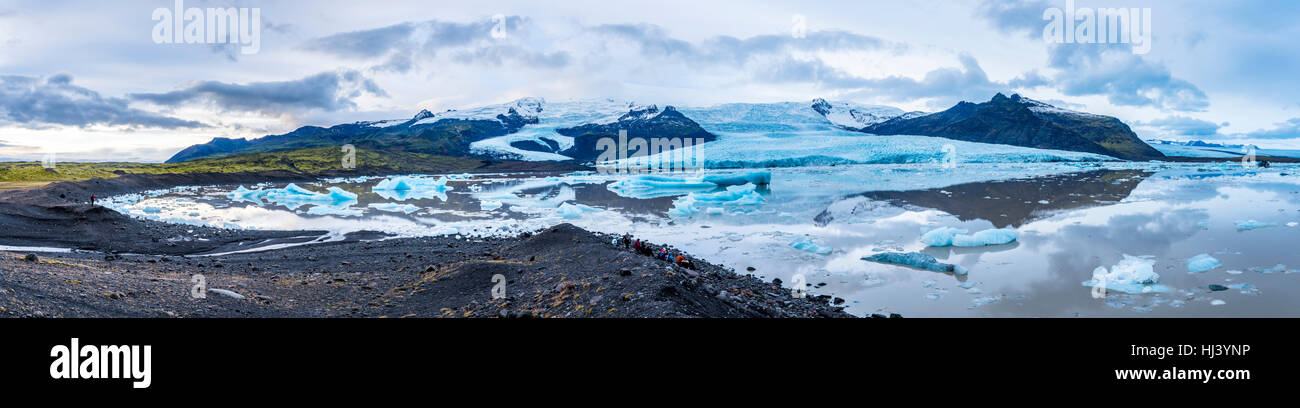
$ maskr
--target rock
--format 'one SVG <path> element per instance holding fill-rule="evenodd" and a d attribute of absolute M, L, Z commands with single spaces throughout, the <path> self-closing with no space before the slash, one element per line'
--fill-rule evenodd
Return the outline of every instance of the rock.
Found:
<path fill-rule="evenodd" d="M 219 294 L 225 296 L 240 300 L 245 299 L 245 296 L 228 290 L 222 289 L 207 289 L 208 292 L 213 293 Z"/>
<path fill-rule="evenodd" d="M 746 268 L 747 271 L 752 272 L 756 270 L 754 267 L 750 266 Z"/>
<path fill-rule="evenodd" d="M 32 253 L 28 253 L 24 258 L 25 261 L 32 262 L 38 262 L 39 258 L 36 254 Z"/>

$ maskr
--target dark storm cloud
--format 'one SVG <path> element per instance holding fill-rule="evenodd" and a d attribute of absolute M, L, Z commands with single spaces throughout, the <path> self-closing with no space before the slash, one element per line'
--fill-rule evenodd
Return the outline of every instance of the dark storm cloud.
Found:
<path fill-rule="evenodd" d="M 173 129 L 178 128 L 199 128 L 208 126 L 198 122 L 169 117 L 129 107 L 126 99 L 101 96 L 98 92 L 72 84 L 73 78 L 66 74 L 57 74 L 44 79 L 33 77 L 13 75 L 0 75 L 0 124 L 9 123 L 31 128 L 39 128 L 57 125 L 84 127 L 92 125 L 111 125 Z"/>

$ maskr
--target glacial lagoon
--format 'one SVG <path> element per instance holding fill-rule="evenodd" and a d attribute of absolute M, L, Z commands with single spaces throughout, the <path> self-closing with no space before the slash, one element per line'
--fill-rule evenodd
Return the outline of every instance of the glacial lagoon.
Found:
<path fill-rule="evenodd" d="M 365 239 L 433 235 L 473 237 L 520 234 L 567 222 L 594 231 L 634 236 L 681 249 L 709 261 L 789 286 L 801 276 L 811 294 L 842 298 L 847 311 L 859 315 L 898 313 L 911 317 L 1057 317 L 1086 316 L 1247 317 L 1300 316 L 1300 201 L 1300 165 L 1248 168 L 1232 163 L 1106 163 L 964 163 L 949 167 L 933 164 L 888 164 L 708 171 L 702 174 L 463 174 L 341 178 L 294 184 L 271 183 L 249 186 L 192 186 L 112 197 L 104 205 L 132 216 L 170 222 L 231 228 L 318 231 L 295 240 L 238 248 L 239 252 L 332 241 L 361 230 L 386 233 Z M 997 228 L 1017 231 L 1015 242 L 974 247 L 929 247 L 919 237 L 941 226 L 975 232 Z M 883 252 L 917 252 L 960 267 L 962 275 L 862 260 Z M 1150 281 L 1127 293 L 1115 284 L 1105 291 L 1084 284 L 1098 274 L 1127 272 L 1147 264 Z M 708 175 L 731 181 L 722 186 L 699 182 Z M 755 185 L 744 180 L 768 173 L 771 182 Z"/>

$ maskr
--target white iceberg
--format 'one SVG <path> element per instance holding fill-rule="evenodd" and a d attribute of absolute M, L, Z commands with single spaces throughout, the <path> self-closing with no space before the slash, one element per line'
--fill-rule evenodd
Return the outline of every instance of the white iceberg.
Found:
<path fill-rule="evenodd" d="M 480 207 L 481 211 L 490 211 L 501 208 L 503 204 L 501 201 L 491 200 L 480 200 Z"/>
<path fill-rule="evenodd" d="M 1093 279 L 1082 282 L 1083 286 L 1096 287 L 1132 294 L 1153 293 L 1162 293 L 1171 291 L 1168 286 L 1156 284 L 1160 277 L 1154 270 L 1155 261 L 1125 254 L 1120 262 L 1113 266 L 1109 271 L 1104 267 L 1098 267 L 1093 272 Z"/>
<path fill-rule="evenodd" d="M 399 212 L 409 214 L 420 210 L 420 207 L 409 204 L 385 203 L 372 203 L 367 206 L 380 211 L 389 212 Z"/>
<path fill-rule="evenodd" d="M 966 234 L 967 230 L 948 227 L 939 227 L 922 235 L 921 241 L 929 246 L 936 247 L 954 246 L 959 247 L 972 247 L 1007 244 L 1015 241 L 1018 237 L 1018 232 L 1012 228 L 1000 229 L 990 229 L 977 232 L 973 234 Z"/>
<path fill-rule="evenodd" d="M 600 209 L 581 204 L 563 203 L 556 210 L 556 215 L 566 219 L 575 219 L 580 218 L 585 214 L 591 212 L 597 212 L 601 211 Z"/>

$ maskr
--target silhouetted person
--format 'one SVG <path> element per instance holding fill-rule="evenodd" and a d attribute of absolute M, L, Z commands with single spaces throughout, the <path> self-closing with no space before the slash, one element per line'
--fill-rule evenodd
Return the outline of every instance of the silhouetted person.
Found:
<path fill-rule="evenodd" d="M 96 198 L 94 194 L 93 193 L 90 197 L 90 205 L 94 206 L 95 204 L 95 198 Z"/>

